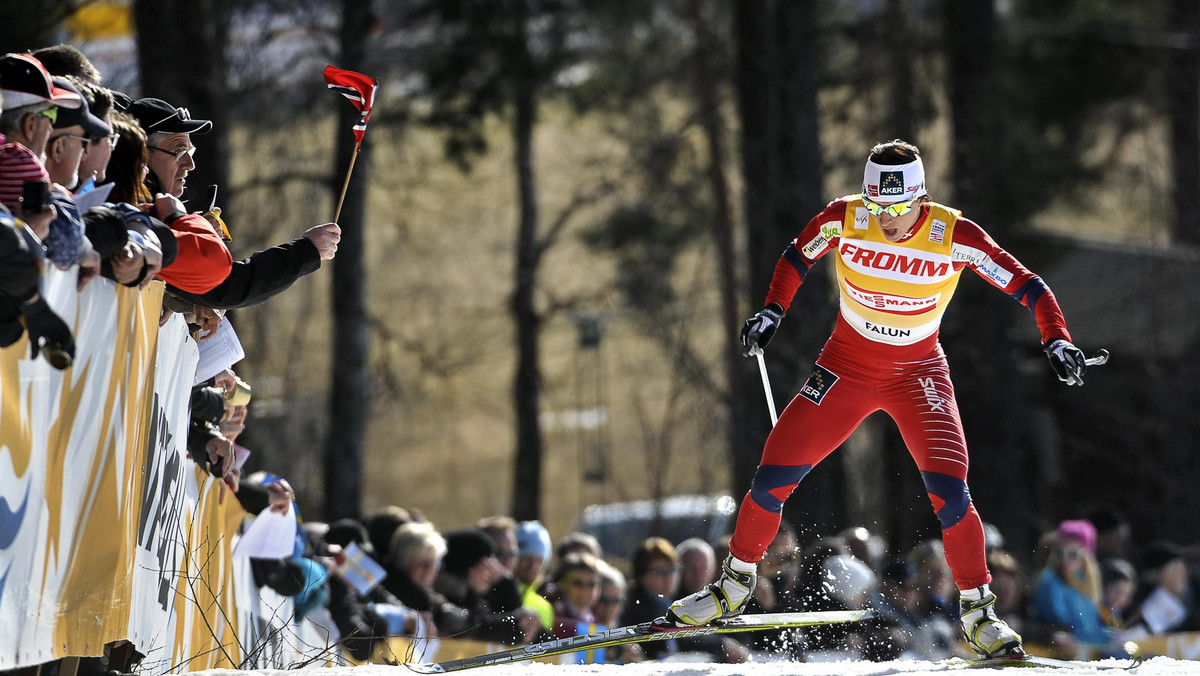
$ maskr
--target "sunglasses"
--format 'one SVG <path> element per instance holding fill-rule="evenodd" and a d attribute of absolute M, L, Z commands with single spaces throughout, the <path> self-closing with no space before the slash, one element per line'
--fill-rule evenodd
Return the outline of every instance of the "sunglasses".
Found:
<path fill-rule="evenodd" d="M 67 138 L 79 140 L 81 142 L 81 146 L 85 146 L 91 141 L 88 137 L 70 134 L 61 134 L 50 138 L 51 141 L 58 138 Z"/>
<path fill-rule="evenodd" d="M 884 213 L 894 217 L 899 217 L 909 212 L 916 204 L 917 198 L 904 202 L 887 205 L 878 204 L 864 197 L 863 199 L 864 205 L 869 213 L 877 217 Z"/>
<path fill-rule="evenodd" d="M 601 595 L 596 602 L 597 605 L 618 605 L 621 601 L 620 597 L 605 596 Z"/>
<path fill-rule="evenodd" d="M 172 151 L 158 147 L 152 146 L 147 146 L 149 149 L 158 151 L 173 156 L 177 162 L 182 162 L 187 157 L 192 157 L 196 150 L 196 146 L 191 146 L 185 149 L 178 151 Z"/>
<path fill-rule="evenodd" d="M 158 121 L 151 124 L 146 127 L 146 130 L 149 131 L 169 120 L 176 117 L 180 120 L 185 122 L 191 119 L 189 110 L 187 108 L 179 107 L 174 112 Z"/>
<path fill-rule="evenodd" d="M 58 108 L 55 106 L 39 112 L 34 115 L 39 116 L 45 117 L 50 120 L 52 124 L 56 123 L 57 121 Z"/>
<path fill-rule="evenodd" d="M 650 572 L 656 575 L 665 577 L 679 572 L 681 566 L 657 566 L 650 569 Z"/>
<path fill-rule="evenodd" d="M 1067 547 L 1060 550 L 1062 557 L 1067 560 L 1074 560 L 1083 559 L 1085 556 L 1085 551 L 1083 548 Z"/>
<path fill-rule="evenodd" d="M 565 583 L 569 586 L 577 588 L 582 588 L 591 589 L 597 587 L 597 582 L 594 580 L 582 580 L 574 578 Z"/>
<path fill-rule="evenodd" d="M 99 144 L 103 142 L 107 142 L 110 148 L 115 148 L 118 142 L 120 137 L 119 133 L 115 132 L 108 135 L 89 139 L 92 144 Z"/>

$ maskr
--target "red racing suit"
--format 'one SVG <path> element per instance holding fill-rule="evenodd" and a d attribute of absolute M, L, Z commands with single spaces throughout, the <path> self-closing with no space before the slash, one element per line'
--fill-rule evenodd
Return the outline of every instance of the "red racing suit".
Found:
<path fill-rule="evenodd" d="M 982 525 L 967 488 L 968 453 L 948 367 L 937 336 L 941 318 L 965 266 L 1031 309 L 1044 342 L 1070 338 L 1058 303 L 1043 281 L 997 245 L 976 223 L 961 217 L 960 212 L 930 201 L 923 204 L 917 223 L 903 240 L 889 243 L 857 194 L 832 201 L 787 248 L 777 264 L 766 301 L 787 308 L 810 268 L 820 257 L 834 252 L 841 306 L 835 330 L 825 345 L 808 380 L 783 412 L 768 438 L 751 488 L 742 502 L 730 550 L 739 560 L 758 562 L 779 528 L 783 502 L 813 467 L 838 447 L 869 414 L 882 409 L 894 419 L 921 475 L 942 530 L 947 560 L 959 589 L 975 588 L 989 582 Z"/>

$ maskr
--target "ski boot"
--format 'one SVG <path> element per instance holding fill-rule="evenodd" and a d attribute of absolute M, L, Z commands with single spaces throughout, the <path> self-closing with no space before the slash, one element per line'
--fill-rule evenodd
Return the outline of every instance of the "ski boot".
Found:
<path fill-rule="evenodd" d="M 996 615 L 994 607 L 996 599 L 986 584 L 978 588 L 960 591 L 960 617 L 966 640 L 973 650 L 985 659 L 1002 658 L 1017 658 L 1025 656 L 1021 637 Z"/>
<path fill-rule="evenodd" d="M 666 618 L 669 622 L 696 626 L 706 624 L 718 619 L 736 616 L 744 610 L 747 601 L 753 593 L 757 580 L 755 564 L 743 562 L 730 555 L 723 563 L 721 577 L 700 591 L 678 600 L 671 605 Z"/>

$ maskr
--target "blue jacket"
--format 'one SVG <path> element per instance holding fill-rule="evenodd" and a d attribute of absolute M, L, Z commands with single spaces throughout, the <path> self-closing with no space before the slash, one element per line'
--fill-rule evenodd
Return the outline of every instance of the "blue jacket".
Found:
<path fill-rule="evenodd" d="M 1097 606 L 1085 595 L 1060 577 L 1056 571 L 1046 568 L 1039 576 L 1030 601 L 1030 610 L 1031 620 L 1069 628 L 1076 639 L 1083 643 L 1094 645 L 1105 645 L 1110 637 L 1110 631 L 1103 619 Z"/>

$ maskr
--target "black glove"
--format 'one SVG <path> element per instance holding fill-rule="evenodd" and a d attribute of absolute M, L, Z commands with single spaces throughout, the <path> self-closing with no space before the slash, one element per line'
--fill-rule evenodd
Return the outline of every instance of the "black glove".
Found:
<path fill-rule="evenodd" d="M 209 423 L 216 426 L 224 415 L 225 397 L 222 391 L 213 387 L 199 386 L 193 388 L 190 399 L 191 415 L 191 420 L 197 423 Z"/>
<path fill-rule="evenodd" d="M 47 361 L 56 369 L 63 370 L 69 367 L 73 362 L 75 351 L 75 345 L 71 331 L 65 322 L 49 307 L 44 298 L 39 297 L 35 302 L 20 306 L 28 333 L 31 350 L 31 359 L 36 359 L 40 351 L 45 351 Z"/>
<path fill-rule="evenodd" d="M 747 354 L 756 347 L 762 349 L 768 344 L 782 320 L 785 312 L 781 306 L 775 303 L 771 303 L 744 323 L 740 336 L 742 344 L 748 348 Z"/>
<path fill-rule="evenodd" d="M 124 216 L 116 210 L 108 207 L 94 207 L 82 214 L 86 230 L 86 235 L 101 258 L 106 260 L 122 250 L 128 240 L 128 233 L 126 228 Z"/>
<path fill-rule="evenodd" d="M 1061 339 L 1056 339 L 1043 347 L 1058 378 L 1069 385 L 1080 385 L 1084 383 L 1083 377 L 1086 370 L 1086 358 L 1083 352 L 1068 341 Z"/>

